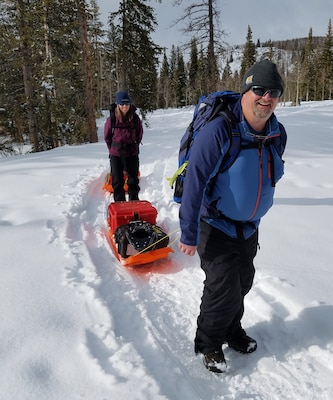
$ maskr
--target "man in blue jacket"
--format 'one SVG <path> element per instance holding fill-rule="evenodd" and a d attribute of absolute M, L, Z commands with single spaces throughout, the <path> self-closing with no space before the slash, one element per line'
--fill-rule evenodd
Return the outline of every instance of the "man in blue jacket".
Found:
<path fill-rule="evenodd" d="M 227 153 L 229 146 L 228 128 L 223 115 L 218 117 L 207 123 L 197 136 L 193 144 L 184 184 L 183 196 L 179 214 L 181 230 L 179 248 L 183 253 L 193 256 L 197 250 L 206 276 L 195 338 L 195 352 L 203 355 L 204 366 L 211 371 L 219 373 L 226 371 L 226 364 L 222 348 L 223 343 L 241 353 L 248 354 L 256 350 L 257 346 L 256 340 L 248 336 L 240 324 L 244 311 L 244 297 L 252 287 L 255 271 L 253 263 L 258 248 L 258 227 L 261 219 L 268 211 L 273 203 L 275 184 L 283 175 L 283 165 L 282 156 L 286 142 L 286 133 L 283 125 L 278 122 L 274 112 L 284 88 L 283 82 L 275 64 L 267 60 L 263 60 L 254 64 L 246 73 L 242 82 L 240 99 L 231 110 L 236 119 L 242 144 L 249 144 L 249 148 L 241 149 L 239 155 L 229 169 L 218 173 L 223 157 Z M 264 146 L 273 139 L 280 138 L 278 146 Z M 253 143 L 262 143 L 257 148 Z"/>

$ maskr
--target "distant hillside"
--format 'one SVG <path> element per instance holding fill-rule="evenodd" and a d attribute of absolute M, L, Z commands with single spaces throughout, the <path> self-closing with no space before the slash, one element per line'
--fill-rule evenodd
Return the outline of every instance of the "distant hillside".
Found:
<path fill-rule="evenodd" d="M 273 60 L 281 70 L 287 69 L 290 73 L 293 69 L 293 66 L 297 52 L 306 46 L 308 38 L 303 38 L 291 39 L 280 41 L 268 41 L 256 44 L 257 61 L 269 55 L 271 51 L 271 45 L 274 55 Z M 224 68 L 228 61 L 232 72 L 240 71 L 241 62 L 243 55 L 244 45 L 235 45 L 227 48 L 225 53 L 222 57 L 222 62 Z M 314 48 L 321 48 L 323 44 L 325 37 L 316 36 L 318 37 L 313 37 L 313 42 Z"/>
<path fill-rule="evenodd" d="M 240 71 L 243 54 L 243 46 L 236 45 L 229 48 L 226 52 L 222 57 L 222 67 L 223 69 L 228 61 L 232 72 Z M 287 68 L 288 70 L 292 70 L 292 65 L 293 51 L 279 48 L 277 47 L 273 47 L 273 60 L 278 66 L 281 69 Z M 269 56 L 271 51 L 270 47 L 257 47 L 256 50 L 257 57 L 257 61 Z"/>
<path fill-rule="evenodd" d="M 293 51 L 301 48 L 305 46 L 308 40 L 308 36 L 303 38 L 289 39 L 288 40 L 278 41 L 272 41 L 272 43 L 273 47 L 280 48 L 278 49 Z M 322 47 L 325 37 L 321 36 L 313 36 L 312 38 L 314 47 Z M 261 42 L 261 46 L 265 47 L 269 47 L 271 41 Z"/>

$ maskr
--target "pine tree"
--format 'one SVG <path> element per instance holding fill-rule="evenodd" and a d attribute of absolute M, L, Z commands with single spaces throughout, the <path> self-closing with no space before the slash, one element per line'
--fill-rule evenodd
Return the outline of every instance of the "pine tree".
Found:
<path fill-rule="evenodd" d="M 169 59 L 170 73 L 170 99 L 171 101 L 170 106 L 173 107 L 177 107 L 177 87 L 176 83 L 177 65 L 177 55 L 176 46 L 172 45 Z"/>
<path fill-rule="evenodd" d="M 121 31 L 119 26 L 115 25 L 114 21 L 114 17 L 111 13 L 108 23 L 108 29 L 106 33 L 107 37 L 105 44 L 105 82 L 108 89 L 107 97 L 107 101 L 108 107 L 114 100 L 115 94 L 119 88 L 121 79 L 120 76 L 121 67 L 120 69 L 121 59 L 120 53 L 121 43 Z"/>
<path fill-rule="evenodd" d="M 86 14 L 86 5 L 84 0 L 79 0 L 78 5 L 78 17 L 79 33 L 80 43 L 82 50 L 82 65 L 84 80 L 84 106 L 86 117 L 86 122 L 82 129 L 85 128 L 87 133 L 86 132 L 86 136 L 90 143 L 98 142 L 96 119 L 93 88 L 92 75 L 90 51 L 88 40 L 87 15 Z"/>
<path fill-rule="evenodd" d="M 175 80 L 176 98 L 176 102 L 178 108 L 187 104 L 186 97 L 187 76 L 186 75 L 184 59 L 179 47 L 177 49 L 177 66 L 175 72 Z"/>
<path fill-rule="evenodd" d="M 111 13 L 110 17 L 112 26 L 115 27 L 120 39 L 117 45 L 117 54 L 118 58 L 117 63 L 118 88 L 128 90 L 134 101 L 144 115 L 146 111 L 152 110 L 156 104 L 158 56 L 161 54 L 161 48 L 152 41 L 151 35 L 155 30 L 157 23 L 153 8 L 147 5 L 148 0 L 122 0 L 120 3 L 119 11 Z"/>
<path fill-rule="evenodd" d="M 267 55 L 266 56 L 270 61 L 274 62 L 274 54 L 273 43 L 270 39 L 268 43 L 269 50 Z"/>
<path fill-rule="evenodd" d="M 250 67 L 255 63 L 256 59 L 256 49 L 254 43 L 252 39 L 252 31 L 249 25 L 248 27 L 246 41 L 244 48 L 242 61 L 241 64 L 241 68 L 240 75 L 243 76 Z"/>
<path fill-rule="evenodd" d="M 200 95 L 198 89 L 198 67 L 199 69 L 198 60 L 198 52 L 196 40 L 197 39 L 193 38 L 191 44 L 191 49 L 189 65 L 188 70 L 189 77 L 188 80 L 188 90 L 189 104 L 195 104 L 196 100 L 199 96 Z"/>
<path fill-rule="evenodd" d="M 45 97 L 50 105 L 50 119 L 51 123 L 50 130 L 55 145 L 91 142 L 96 140 L 94 112 L 87 109 L 87 102 L 92 100 L 86 98 L 87 85 L 92 86 L 87 80 L 92 78 L 84 66 L 90 56 L 87 42 L 87 33 L 81 32 L 87 28 L 82 27 L 82 19 L 88 18 L 79 14 L 86 13 L 86 5 L 78 0 L 74 2 L 70 0 L 45 0 L 46 16 L 50 46 L 50 52 L 43 54 L 45 67 L 42 72 L 41 79 L 47 83 Z M 92 118 L 90 123 L 88 118 Z"/>
<path fill-rule="evenodd" d="M 16 28 L 15 19 L 10 6 L 7 1 L 0 2 L 0 88 L 0 103 L 2 111 L 1 116 L 1 124 L 2 142 L 14 141 L 18 144 L 23 143 L 23 129 L 21 128 L 24 120 L 22 116 L 22 105 L 24 102 L 24 92 L 22 80 L 22 70 L 21 66 L 14 57 L 12 49 L 18 49 L 18 36 Z M 20 107 L 21 113 L 16 112 Z M 4 148 L 9 147 L 5 144 Z"/>
<path fill-rule="evenodd" d="M 109 106 L 110 102 L 108 100 L 108 88 L 105 84 L 106 80 L 105 78 L 108 70 L 105 54 L 106 53 L 105 40 L 105 33 L 102 22 L 100 20 L 100 15 L 97 0 L 90 0 L 90 6 L 87 10 L 88 18 L 88 31 L 90 51 L 91 55 L 93 87 L 95 100 L 95 108 L 100 111 L 104 108 Z"/>
<path fill-rule="evenodd" d="M 220 14 L 217 8 L 217 0 L 209 0 L 206 2 L 201 1 L 190 5 L 185 8 L 183 16 L 177 19 L 174 25 L 186 21 L 186 25 L 182 30 L 185 34 L 195 35 L 197 44 L 198 45 L 202 46 L 206 53 L 206 69 L 204 72 L 208 77 L 207 83 L 209 92 L 215 91 L 217 86 L 219 72 L 217 65 L 217 58 L 216 54 L 220 53 L 223 49 L 221 38 L 226 34 L 220 29 L 219 22 L 219 16 Z M 179 6 L 182 2 L 182 0 L 178 0 L 173 4 Z M 183 46 L 188 49 L 191 45 L 191 41 Z"/>
<path fill-rule="evenodd" d="M 221 81 L 222 86 L 221 89 L 224 88 L 228 90 L 233 90 L 233 83 L 231 67 L 228 61 L 223 71 L 222 78 L 222 83 Z"/>
<path fill-rule="evenodd" d="M 306 101 L 315 100 L 317 84 L 316 80 L 315 61 L 315 53 L 314 49 L 312 32 L 312 28 L 310 28 L 306 45 L 304 49 L 304 55 L 302 69 L 303 74 L 302 85 L 302 97 L 304 97 Z"/>
<path fill-rule="evenodd" d="M 169 64 L 166 53 L 166 51 L 164 48 L 163 60 L 159 78 L 158 95 L 158 100 L 157 107 L 160 108 L 167 108 L 169 107 L 170 97 L 170 71 Z"/>
<path fill-rule="evenodd" d="M 198 65 L 198 76 L 197 85 L 198 91 L 200 96 L 201 95 L 209 93 L 209 86 L 208 77 L 206 73 L 207 69 L 207 64 L 208 64 L 206 55 L 205 54 L 202 45 L 199 52 Z"/>
<path fill-rule="evenodd" d="M 331 19 L 330 19 L 328 24 L 327 33 L 325 37 L 321 54 L 320 58 L 320 62 L 321 78 L 320 76 L 321 84 L 321 100 L 328 99 L 332 99 L 333 89 L 333 37 Z"/>
<path fill-rule="evenodd" d="M 5 0 L 0 3 L 1 13 L 6 29 L 0 31 L 1 35 L 0 42 L 1 49 L 5 47 L 6 40 L 10 40 L 11 44 L 5 52 L 6 56 L 3 65 L 5 70 L 12 71 L 11 75 L 12 84 L 0 73 L 0 79 L 16 88 L 11 91 L 11 87 L 7 85 L 5 105 L 11 111 L 7 113 L 10 124 L 15 127 L 16 135 L 22 137 L 28 130 L 33 151 L 41 151 L 66 143 L 78 143 L 92 140 L 90 135 L 94 133 L 93 123 L 89 125 L 88 121 L 90 115 L 92 122 L 95 118 L 94 112 L 89 112 L 85 106 L 87 102 L 87 96 L 83 96 L 87 82 L 88 76 L 82 67 L 87 53 L 83 52 L 77 33 L 79 29 L 78 3 L 71 0 L 11 1 Z M 92 110 L 94 101 L 90 94 L 90 102 Z M 86 36 L 86 50 L 90 47 Z"/>
<path fill-rule="evenodd" d="M 37 31 L 34 26 L 30 4 L 25 2 L 22 0 L 18 0 L 17 3 L 16 26 L 18 35 L 20 39 L 20 45 L 21 63 L 23 75 L 23 81 L 28 125 L 30 141 L 34 151 L 38 152 L 39 150 L 37 115 L 38 100 L 37 93 L 37 82 L 33 74 L 33 59 L 34 61 L 32 50 L 33 45 L 32 40 L 34 34 L 36 35 Z"/>

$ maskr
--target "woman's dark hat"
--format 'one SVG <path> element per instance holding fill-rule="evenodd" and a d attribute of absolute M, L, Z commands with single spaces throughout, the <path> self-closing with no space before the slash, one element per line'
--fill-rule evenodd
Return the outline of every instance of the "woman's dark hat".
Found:
<path fill-rule="evenodd" d="M 119 105 L 127 104 L 131 104 L 131 100 L 129 95 L 128 92 L 124 91 L 118 91 L 116 95 L 116 104 L 121 104 Z"/>

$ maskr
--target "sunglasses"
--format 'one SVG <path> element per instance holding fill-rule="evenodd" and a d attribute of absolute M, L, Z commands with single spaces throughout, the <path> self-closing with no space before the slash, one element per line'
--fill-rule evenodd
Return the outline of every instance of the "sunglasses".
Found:
<path fill-rule="evenodd" d="M 257 96 L 264 97 L 268 92 L 270 96 L 272 98 L 278 98 L 281 96 L 282 92 L 280 89 L 270 89 L 260 86 L 253 86 L 249 89 Z"/>

